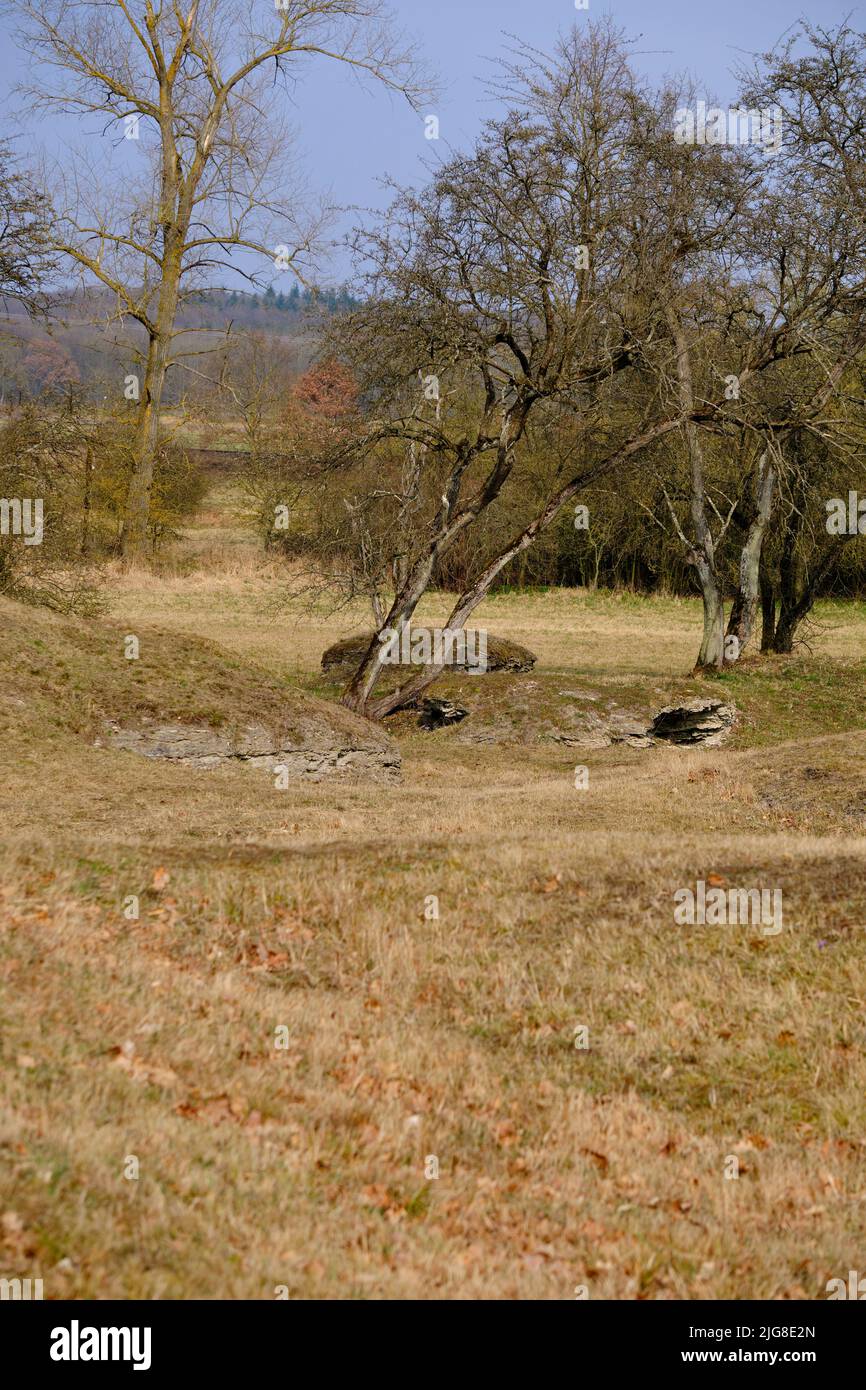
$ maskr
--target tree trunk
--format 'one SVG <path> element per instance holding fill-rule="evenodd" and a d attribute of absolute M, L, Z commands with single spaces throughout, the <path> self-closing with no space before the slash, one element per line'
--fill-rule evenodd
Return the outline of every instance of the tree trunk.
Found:
<path fill-rule="evenodd" d="M 84 469 L 84 483 L 83 506 L 81 550 L 81 557 L 88 558 L 90 549 L 90 524 L 92 503 L 93 450 L 89 444 L 86 449 Z"/>
<path fill-rule="evenodd" d="M 759 577 L 762 617 L 762 629 L 761 652 L 773 650 L 776 626 L 776 596 L 771 578 L 762 559 L 760 569 Z"/>
<path fill-rule="evenodd" d="M 375 635 L 365 656 L 342 698 L 342 702 L 346 707 L 370 718 L 380 718 L 382 702 L 371 707 L 371 698 L 384 664 L 385 646 L 378 638 L 385 631 L 400 632 L 408 624 L 427 588 L 442 556 L 448 553 L 463 533 L 496 499 L 510 473 L 515 445 L 523 433 L 529 409 L 524 401 L 503 419 L 496 464 L 479 493 L 459 511 L 454 511 L 464 475 L 478 452 L 477 445 L 466 444 L 459 449 L 458 456 L 442 497 L 442 504 L 433 523 L 432 536 L 426 551 L 410 569 L 403 563 L 394 566 L 396 596 L 383 626 Z M 396 707 L 392 697 L 384 697 L 389 710 Z"/>
<path fill-rule="evenodd" d="M 850 537 L 839 538 L 825 553 L 819 564 L 815 566 L 807 579 L 801 582 L 801 567 L 794 557 L 782 557 L 790 562 L 783 573 L 781 592 L 781 604 L 778 622 L 774 634 L 773 651 L 787 655 L 792 652 L 797 630 L 811 611 L 823 584 L 837 562 L 844 545 Z"/>
<path fill-rule="evenodd" d="M 720 669 L 724 666 L 725 656 L 725 625 L 723 596 L 713 566 L 707 563 L 703 556 L 696 558 L 695 564 L 701 588 L 703 607 L 703 636 L 699 654 L 696 664 L 696 669 L 713 668 Z"/>
<path fill-rule="evenodd" d="M 166 339 L 152 338 L 149 347 L 143 394 L 133 444 L 131 473 L 126 500 L 121 538 L 121 554 L 128 559 L 141 558 L 146 548 L 152 486 L 159 436 L 160 408 L 168 362 L 169 343 Z"/>
<path fill-rule="evenodd" d="M 792 504 L 785 528 L 779 563 L 780 579 L 780 611 L 774 633 L 772 651 L 783 654 L 792 653 L 797 630 L 811 611 L 825 581 L 837 564 L 844 546 L 851 540 L 850 536 L 837 537 L 807 572 L 803 563 L 800 542 L 805 527 L 808 504 L 808 492 L 802 468 L 796 477 L 792 493 Z"/>
<path fill-rule="evenodd" d="M 146 549 L 152 485 L 159 438 L 160 413 L 178 305 L 181 270 L 181 251 L 186 233 L 184 226 L 175 230 L 171 241 L 166 248 L 156 321 L 149 342 L 143 394 L 141 399 L 132 452 L 132 467 L 126 502 L 121 539 L 121 553 L 127 559 L 142 558 Z"/>
<path fill-rule="evenodd" d="M 704 629 L 696 669 L 713 668 L 722 669 L 725 661 L 724 601 L 716 564 L 715 543 L 708 518 L 703 451 L 698 427 L 690 417 L 695 409 L 691 361 L 687 338 L 678 316 L 672 307 L 667 306 L 666 316 L 676 350 L 677 373 L 681 408 L 686 419 L 684 429 L 690 473 L 690 508 L 693 538 L 690 544 L 680 530 L 681 539 L 686 543 L 690 562 L 696 569 L 702 593 Z"/>
<path fill-rule="evenodd" d="M 795 617 L 794 610 L 782 608 L 773 639 L 773 651 L 780 654 L 790 654 L 793 650 L 794 637 L 798 623 Z"/>
<path fill-rule="evenodd" d="M 410 621 L 428 585 L 435 562 L 435 554 L 430 554 L 414 568 L 402 591 L 397 595 L 381 628 L 375 633 L 367 652 L 342 698 L 342 702 L 346 707 L 359 713 L 377 717 L 367 706 L 381 674 L 384 664 L 385 644 L 380 641 L 380 633 L 387 631 L 401 631 Z"/>
<path fill-rule="evenodd" d="M 775 486 L 775 471 L 765 450 L 758 464 L 757 489 L 755 511 L 740 555 L 738 588 L 728 624 L 727 636 L 737 638 L 740 655 L 752 637 L 758 606 L 763 540 L 772 509 Z"/>

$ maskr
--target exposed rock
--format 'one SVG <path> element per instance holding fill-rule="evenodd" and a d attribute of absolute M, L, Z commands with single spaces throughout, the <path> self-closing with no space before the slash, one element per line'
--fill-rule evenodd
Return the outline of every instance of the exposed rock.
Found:
<path fill-rule="evenodd" d="M 11 602 L 0 596 L 0 740 L 27 716 L 36 728 L 49 726 L 69 737 L 191 767 L 208 768 L 239 762 L 270 770 L 283 763 L 292 778 L 357 773 L 391 778 L 399 773 L 400 755 L 386 732 L 341 705 L 315 697 L 285 678 L 204 640 L 182 633 L 139 627 L 140 660 L 123 660 L 126 626 L 95 620 L 86 623 Z M 62 650 L 63 662 L 52 660 L 50 652 Z M 6 707 L 9 701 L 26 701 L 26 706 Z"/>
<path fill-rule="evenodd" d="M 718 746 L 726 739 L 735 724 L 736 710 L 720 701 L 697 699 L 680 705 L 672 705 L 659 711 L 648 729 L 642 717 L 630 711 L 618 710 L 605 716 L 589 710 L 581 721 L 581 727 L 573 731 L 555 733 L 554 738 L 565 745 L 586 748 L 598 748 L 619 744 L 638 749 L 650 748 L 661 743 L 692 745 Z"/>
<path fill-rule="evenodd" d="M 510 640 L 488 634 L 486 666 L 482 672 L 478 667 L 457 661 L 450 662 L 446 670 L 479 674 L 497 671 L 526 672 L 533 668 L 537 659 L 529 650 Z M 323 671 L 338 674 L 345 668 L 347 674 L 359 664 L 369 647 L 373 634 L 368 632 L 345 639 L 332 646 L 324 653 L 321 663 Z M 400 664 L 392 669 L 419 669 L 409 664 Z"/>
<path fill-rule="evenodd" d="M 140 719 L 136 728 L 122 727 L 114 721 L 106 721 L 104 739 L 98 741 L 117 749 L 135 752 L 145 757 L 175 762 L 208 770 L 234 761 L 270 772 L 284 766 L 290 780 L 313 779 L 335 774 L 358 774 L 389 777 L 400 775 L 401 757 L 388 738 L 374 726 L 352 716 L 347 724 L 343 710 L 333 724 L 317 718 L 300 738 L 297 732 L 276 732 L 261 725 L 249 725 L 230 731 L 202 726 Z"/>
<path fill-rule="evenodd" d="M 616 710 L 615 702 L 608 702 L 608 707 L 617 711 L 604 715 L 594 710 L 587 710 L 580 718 L 580 726 L 573 731 L 554 733 L 555 740 L 569 746 L 588 748 L 600 748 L 622 742 L 634 746 L 650 746 L 644 721 L 638 714 L 628 710 Z"/>
<path fill-rule="evenodd" d="M 707 746 L 719 746 L 729 734 L 734 726 L 736 718 L 736 708 L 721 701 L 696 699 L 683 704 L 665 707 L 656 716 L 647 734 L 650 738 L 678 744 L 703 744 Z"/>
<path fill-rule="evenodd" d="M 551 736 L 554 741 L 569 746 L 585 748 L 601 748 L 610 746 L 612 739 L 608 734 L 600 731 L 596 732 L 589 731 L 572 734 L 557 732 Z"/>
<path fill-rule="evenodd" d="M 459 723 L 468 716 L 469 711 L 454 704 L 450 701 L 433 698 L 426 698 L 423 703 L 422 712 L 418 721 L 419 727 L 431 731 L 454 724 Z"/>
<path fill-rule="evenodd" d="M 647 736 L 647 732 L 644 721 L 640 717 L 625 711 L 610 715 L 608 726 L 613 741 L 625 741 L 631 738 L 643 738 Z"/>

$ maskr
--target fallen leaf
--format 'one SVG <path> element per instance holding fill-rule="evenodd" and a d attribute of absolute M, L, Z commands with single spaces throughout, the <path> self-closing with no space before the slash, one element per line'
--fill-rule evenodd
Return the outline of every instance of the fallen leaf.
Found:
<path fill-rule="evenodd" d="M 751 1133 L 747 1136 L 757 1150 L 765 1150 L 773 1146 L 772 1140 L 758 1133 Z"/>
<path fill-rule="evenodd" d="M 134 1080 L 164 1087 L 170 1087 L 178 1083 L 179 1078 L 175 1072 L 169 1068 L 148 1064 L 144 1060 L 133 1055 L 127 1049 L 131 1045 L 125 1044 L 123 1048 L 113 1048 L 114 1064 L 124 1071 Z"/>

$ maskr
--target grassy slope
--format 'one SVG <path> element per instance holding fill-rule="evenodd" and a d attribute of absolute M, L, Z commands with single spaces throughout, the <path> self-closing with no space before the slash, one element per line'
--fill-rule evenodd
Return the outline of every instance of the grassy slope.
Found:
<path fill-rule="evenodd" d="M 134 631 L 128 626 L 70 620 L 0 598 L 0 679 L 0 732 L 22 745 L 25 729 L 37 744 L 51 734 L 92 743 L 109 719 L 126 728 L 138 728 L 146 719 L 228 731 L 262 723 L 289 746 L 316 739 L 325 744 L 342 740 L 378 747 L 388 742 L 379 731 L 333 702 L 326 703 L 298 690 L 296 685 L 195 636 L 136 624 Z M 128 660 L 125 653 L 128 636 L 137 638 L 139 656 Z"/>
<path fill-rule="evenodd" d="M 866 1178 L 863 956 L 866 735 L 860 708 L 866 615 L 857 608 L 826 608 L 817 656 L 741 670 L 717 683 L 684 680 L 697 634 L 695 605 L 553 595 L 493 600 L 478 620 L 539 652 L 532 677 L 463 678 L 445 687 L 513 725 L 514 742 L 478 747 L 459 741 L 471 724 L 432 737 L 404 727 L 402 785 L 274 787 L 235 767 L 206 774 L 94 749 L 70 734 L 77 692 L 59 648 L 49 690 L 41 667 L 39 721 L 4 722 L 0 970 L 6 989 L 1 1184 L 2 1274 L 43 1275 L 47 1296 L 270 1297 L 284 1284 L 294 1296 L 570 1297 L 581 1283 L 596 1297 L 815 1297 L 863 1253 Z M 265 614 L 273 583 L 251 565 L 232 574 L 115 583 L 117 630 L 161 629 L 219 640 L 233 655 L 327 695 L 318 662 L 323 647 L 364 620 Z M 568 689 L 641 710 L 721 684 L 745 713 L 734 745 L 707 751 L 574 750 L 537 739 L 539 709 L 554 718 Z M 675 927 L 671 894 L 713 872 L 732 886 L 782 887 L 787 928 L 773 939 L 747 927 Z M 161 699 L 194 700 L 185 662 L 166 672 Z M 131 893 L 141 896 L 141 920 L 126 921 L 120 907 Z M 590 765 L 590 790 L 574 790 L 576 761 Z M 588 1052 L 573 1046 L 578 1025 L 590 1027 Z M 731 1153 L 741 1161 L 738 1181 L 723 1177 Z M 425 898 L 437 895 L 440 919 L 425 919 Z M 273 1047 L 277 1026 L 288 1028 L 288 1048 Z M 424 1175 L 428 1155 L 439 1159 L 439 1179 Z M 134 1154 L 141 1176 L 123 1177 Z"/>

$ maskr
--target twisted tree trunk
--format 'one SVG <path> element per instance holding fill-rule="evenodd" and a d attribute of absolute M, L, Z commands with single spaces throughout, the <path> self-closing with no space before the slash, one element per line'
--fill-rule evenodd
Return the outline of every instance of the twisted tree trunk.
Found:
<path fill-rule="evenodd" d="M 764 450 L 758 464 L 755 509 L 740 556 L 738 589 L 733 604 L 727 628 L 727 638 L 736 637 L 738 645 L 737 655 L 741 654 L 751 639 L 755 625 L 761 580 L 761 564 L 764 536 L 771 514 L 775 490 L 776 475 L 768 451 Z"/>
<path fill-rule="evenodd" d="M 683 429 L 687 450 L 691 482 L 690 507 L 692 539 L 686 542 L 689 560 L 697 574 L 703 601 L 703 635 L 695 669 L 713 668 L 722 669 L 725 661 L 725 633 L 723 589 L 717 570 L 715 543 L 708 517 L 703 452 L 699 430 L 693 419 L 695 404 L 691 362 L 687 338 L 678 314 L 669 304 L 666 315 L 676 351 L 676 366 L 680 403 L 685 422 Z"/>

